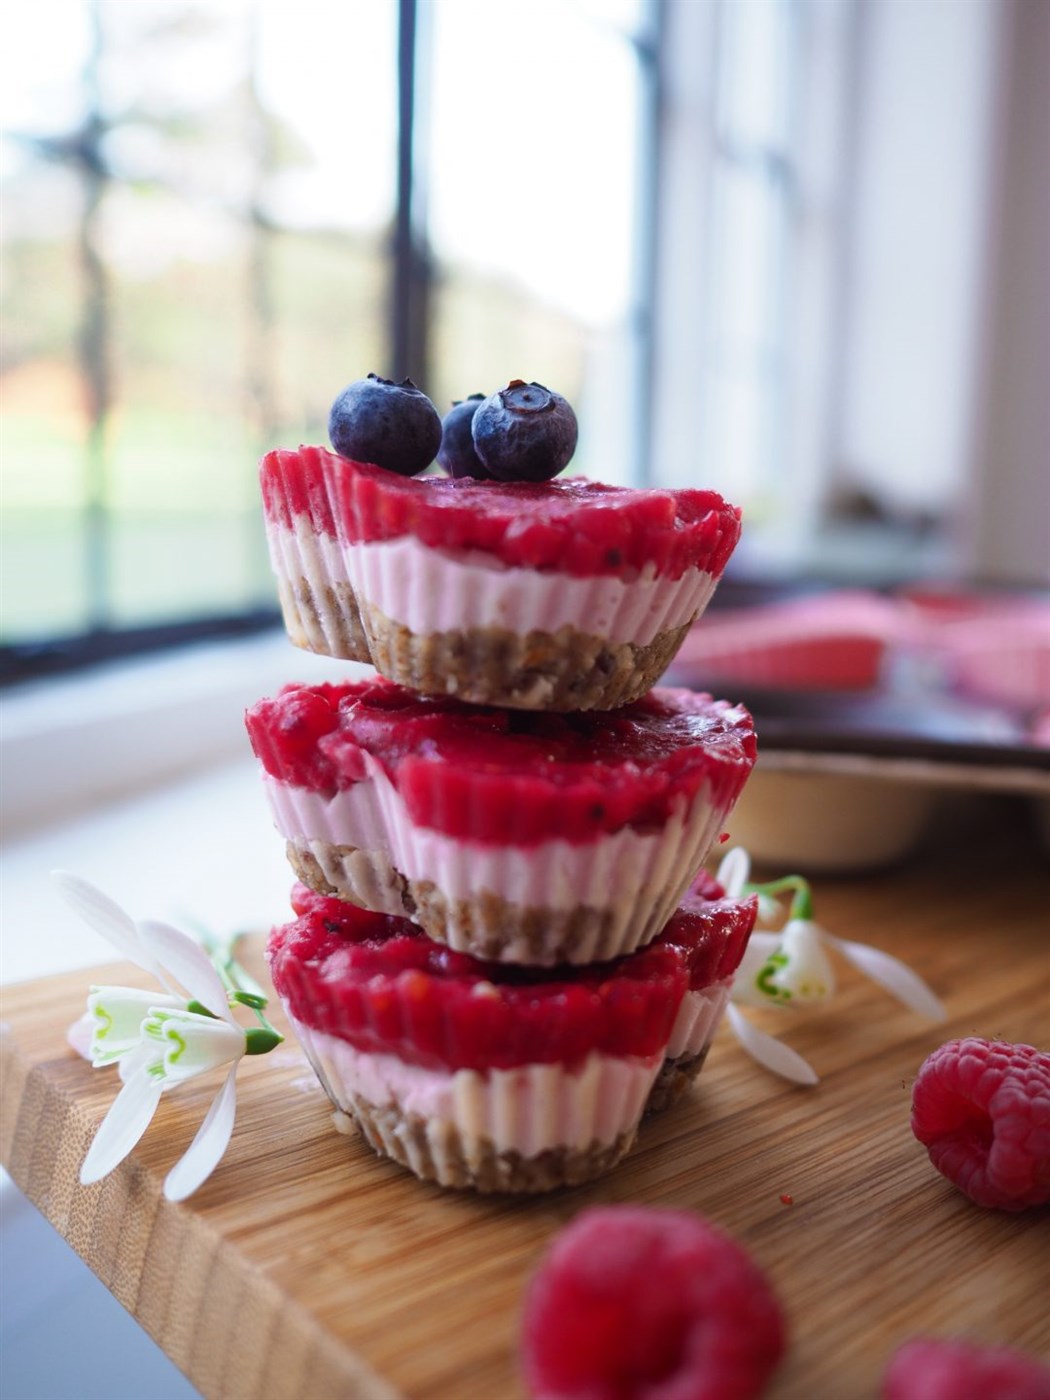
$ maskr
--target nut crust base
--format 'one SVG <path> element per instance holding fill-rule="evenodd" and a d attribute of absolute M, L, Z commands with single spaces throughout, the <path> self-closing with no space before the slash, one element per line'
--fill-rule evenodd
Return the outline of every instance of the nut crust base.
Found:
<path fill-rule="evenodd" d="M 651 1090 L 645 1108 L 645 1115 L 663 1111 L 673 1105 L 684 1093 L 696 1079 L 706 1059 L 710 1047 L 706 1046 L 697 1054 L 665 1059 Z"/>
<path fill-rule="evenodd" d="M 583 904 L 567 910 L 515 905 L 484 889 L 469 899 L 448 900 L 432 882 L 410 880 L 378 854 L 347 846 L 287 841 L 286 855 L 298 879 L 318 894 L 334 896 L 369 909 L 413 919 L 433 939 L 482 960 L 548 967 L 563 963 L 578 965 L 613 959 L 645 946 L 662 931 L 677 906 L 674 887 L 655 902 L 643 901 L 640 907 L 595 909 Z"/>
<path fill-rule="evenodd" d="M 476 628 L 417 635 L 359 599 L 374 666 L 385 676 L 407 687 L 427 694 L 452 695 L 471 703 L 556 711 L 609 710 L 634 701 L 651 690 L 672 661 L 692 623 L 659 633 L 649 644 L 617 643 L 565 626 L 555 632 L 533 631 L 523 634 L 500 628 Z"/>
<path fill-rule="evenodd" d="M 647 645 L 615 643 L 566 625 L 556 632 L 532 631 L 525 634 L 489 626 L 417 635 L 357 595 L 348 583 L 325 585 L 318 596 L 305 578 L 279 580 L 282 611 L 289 638 L 298 647 L 339 658 L 372 664 L 384 676 L 411 689 L 432 695 L 452 695 L 471 703 L 556 711 L 609 710 L 637 700 L 656 684 L 675 656 L 692 622 L 661 632 Z"/>
<path fill-rule="evenodd" d="M 278 575 L 279 597 L 285 629 L 291 642 L 302 649 L 342 659 L 371 664 L 371 656 L 355 593 L 349 585 L 341 583 L 326 584 L 316 592 L 310 582 L 304 578 L 290 580 Z"/>
<path fill-rule="evenodd" d="M 622 1133 L 610 1144 L 594 1143 L 583 1149 L 560 1147 L 546 1150 L 530 1157 L 515 1151 L 499 1151 L 488 1138 L 466 1138 L 451 1124 L 429 1121 L 391 1105 L 380 1107 L 356 1096 L 347 1105 L 336 1105 L 341 1112 L 351 1115 L 362 1135 L 378 1154 L 400 1163 L 422 1180 L 457 1189 L 472 1189 L 481 1193 L 535 1194 L 588 1182 L 607 1173 L 626 1155 L 633 1143 L 636 1131 Z"/>

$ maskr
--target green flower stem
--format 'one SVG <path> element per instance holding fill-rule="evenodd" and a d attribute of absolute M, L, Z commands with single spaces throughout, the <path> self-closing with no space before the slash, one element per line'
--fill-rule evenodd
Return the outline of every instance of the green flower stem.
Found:
<path fill-rule="evenodd" d="M 263 1012 L 268 1000 L 258 985 L 235 958 L 234 950 L 242 934 L 237 934 L 222 942 L 206 931 L 202 930 L 202 941 L 213 962 L 231 1001 L 250 1008 L 258 1021 L 262 1032 L 248 1031 L 250 1047 L 248 1053 L 265 1053 L 282 1043 L 283 1037 L 270 1022 Z"/>
<path fill-rule="evenodd" d="M 747 891 L 774 897 L 790 890 L 793 894 L 790 910 L 790 918 L 812 921 L 813 915 L 812 893 L 809 883 L 801 876 L 791 875 L 763 884 L 750 884 L 746 886 Z"/>

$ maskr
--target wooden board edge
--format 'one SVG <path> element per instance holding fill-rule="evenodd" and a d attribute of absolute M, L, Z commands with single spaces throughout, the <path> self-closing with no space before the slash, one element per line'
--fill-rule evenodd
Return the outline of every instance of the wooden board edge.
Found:
<path fill-rule="evenodd" d="M 280 1395 L 283 1400 L 401 1400 L 400 1394 L 355 1354 L 337 1343 L 304 1308 L 287 1299 L 273 1282 L 252 1271 L 237 1251 L 223 1244 L 190 1204 L 174 1204 L 163 1197 L 161 1179 L 130 1158 L 96 1186 L 82 1187 L 78 1180 L 79 1166 L 96 1126 L 61 1087 L 62 1064 L 29 1064 L 9 1027 L 0 1030 L 0 1159 L 18 1187 L 207 1400 L 257 1400 L 261 1394 Z"/>

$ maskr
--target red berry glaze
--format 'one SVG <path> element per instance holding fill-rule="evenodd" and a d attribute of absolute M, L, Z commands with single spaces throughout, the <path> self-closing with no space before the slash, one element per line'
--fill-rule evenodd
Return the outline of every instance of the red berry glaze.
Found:
<path fill-rule="evenodd" d="M 593 965 L 573 973 L 483 962 L 430 940 L 409 920 L 365 911 L 344 901 L 315 894 L 299 884 L 291 897 L 297 920 L 272 931 L 267 952 L 274 987 L 295 1019 L 345 1040 L 361 1051 L 391 1053 L 411 1063 L 455 1069 L 509 1068 L 526 1063 L 575 1063 L 595 1051 L 621 1056 L 647 1057 L 664 1051 L 685 989 L 729 976 L 738 964 L 754 921 L 754 900 L 708 902 L 692 894 L 658 938 L 646 949 L 610 963 Z"/>
<path fill-rule="evenodd" d="M 528 1063 L 577 1063 L 593 1052 L 648 1058 L 665 1048 L 689 976 L 674 950 L 649 948 L 616 963 L 586 968 L 570 978 L 561 972 L 485 963 L 435 942 L 407 919 L 366 912 L 344 901 L 318 896 L 298 888 L 292 901 L 299 920 L 272 931 L 267 952 L 273 984 L 295 1020 L 345 1040 L 361 1051 L 392 1054 L 412 1064 L 453 1069 L 505 1069 Z"/>
<path fill-rule="evenodd" d="M 714 492 L 697 490 L 632 490 L 574 478 L 543 483 L 480 481 L 469 478 L 399 477 L 376 466 L 350 461 L 317 446 L 269 452 L 259 465 L 266 518 L 292 529 L 296 518 L 307 516 L 314 531 L 352 543 L 388 540 L 411 534 L 427 546 L 455 551 L 484 551 L 510 566 L 565 573 L 577 577 L 630 574 L 652 565 L 662 577 L 677 578 L 693 566 L 720 577 L 740 535 L 740 512 Z"/>
<path fill-rule="evenodd" d="M 685 896 L 677 912 L 651 946 L 673 948 L 687 970 L 690 990 L 699 990 L 730 977 L 740 964 L 757 917 L 758 901 L 756 894 L 739 900 L 725 898 L 723 889 L 706 871 L 701 871 Z"/>
<path fill-rule="evenodd" d="M 900 1347 L 883 1378 L 882 1400 L 1050 1400 L 1050 1369 L 1028 1355 L 1004 1347 L 983 1347 L 952 1339 L 915 1339 Z"/>
<path fill-rule="evenodd" d="M 712 803 L 731 807 L 753 765 L 756 751 L 752 721 L 744 709 L 684 690 L 655 689 L 641 700 L 610 713 L 553 714 L 497 709 L 420 695 L 382 679 L 336 685 L 291 686 L 249 708 L 245 719 L 252 746 L 267 774 L 284 783 L 330 793 L 364 779 L 374 758 L 400 793 L 412 823 L 459 838 L 501 844 L 527 845 L 556 838 L 580 842 L 630 826 L 642 830 L 657 828 L 706 784 Z"/>
<path fill-rule="evenodd" d="M 1028 1046 L 969 1038 L 946 1043 L 931 1054 L 921 1067 L 913 1089 L 912 1132 L 927 1149 L 934 1166 L 975 1203 L 984 1207 L 1018 1211 L 1050 1202 L 1050 1055 Z"/>
<path fill-rule="evenodd" d="M 784 1351 L 785 1331 L 780 1308 L 765 1276 L 739 1244 L 700 1217 L 689 1212 L 614 1205 L 585 1210 L 556 1239 L 527 1290 L 523 1323 L 522 1356 L 526 1384 L 534 1400 L 747 1400 L 760 1394 Z"/>

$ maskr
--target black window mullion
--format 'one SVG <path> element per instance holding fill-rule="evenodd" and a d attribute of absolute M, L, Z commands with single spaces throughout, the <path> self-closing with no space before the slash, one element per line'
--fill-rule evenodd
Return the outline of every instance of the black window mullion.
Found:
<path fill-rule="evenodd" d="M 648 0 L 645 9 L 644 28 L 634 41 L 642 92 L 639 121 L 639 188 L 637 192 L 635 224 L 634 289 L 631 330 L 635 362 L 632 460 L 630 481 L 639 487 L 652 485 L 654 376 L 655 372 L 654 321 L 657 284 L 657 235 L 662 176 L 660 153 L 661 128 L 664 115 L 664 45 L 666 41 L 666 0 Z"/>
<path fill-rule="evenodd" d="M 416 166 L 416 130 L 420 40 L 418 0 L 398 0 L 398 102 L 397 191 L 392 256 L 391 355 L 393 376 L 397 381 L 407 377 L 423 388 L 427 386 L 428 354 L 428 304 L 430 281 L 430 264 L 420 205 L 420 183 Z"/>

